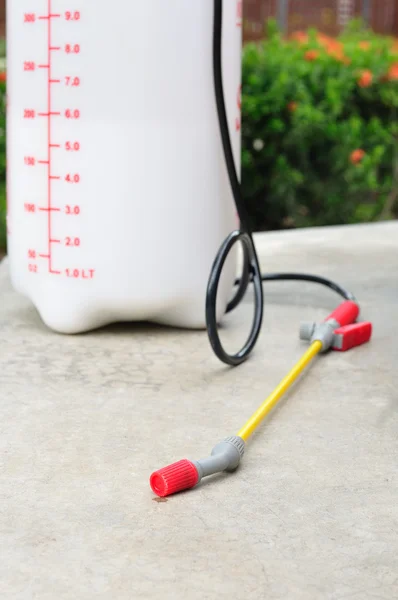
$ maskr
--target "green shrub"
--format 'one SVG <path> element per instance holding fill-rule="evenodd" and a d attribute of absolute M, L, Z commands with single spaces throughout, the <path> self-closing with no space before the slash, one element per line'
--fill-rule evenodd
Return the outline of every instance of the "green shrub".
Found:
<path fill-rule="evenodd" d="M 398 46 L 392 40 L 353 26 L 336 41 L 314 31 L 298 33 L 289 40 L 283 39 L 274 24 L 270 21 L 266 40 L 258 44 L 252 43 L 245 46 L 243 60 L 242 133 L 242 179 L 243 193 L 256 230 L 360 222 L 393 217 L 397 212 L 396 193 L 398 189 Z"/>
<path fill-rule="evenodd" d="M 4 74 L 0 73 L 0 257 L 6 246 L 6 84 Z"/>

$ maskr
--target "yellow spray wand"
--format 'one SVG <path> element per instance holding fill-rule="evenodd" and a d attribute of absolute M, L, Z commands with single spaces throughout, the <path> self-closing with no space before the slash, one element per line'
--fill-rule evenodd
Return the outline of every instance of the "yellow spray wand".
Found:
<path fill-rule="evenodd" d="M 243 427 L 238 431 L 237 436 L 241 438 L 246 442 L 287 391 L 309 364 L 322 350 L 322 342 L 317 340 L 312 343 L 308 349 L 296 364 L 273 391 L 264 401 Z"/>
<path fill-rule="evenodd" d="M 153 492 L 162 497 L 196 486 L 202 478 L 223 471 L 231 472 L 235 470 L 239 464 L 244 453 L 246 442 L 291 386 L 310 363 L 320 352 L 324 352 L 330 349 L 344 351 L 369 341 L 372 331 L 372 325 L 368 322 L 355 323 L 359 313 L 359 306 L 354 301 L 345 301 L 322 323 L 302 324 L 300 331 L 300 338 L 311 340 L 311 345 L 301 358 L 236 435 L 227 438 L 214 447 L 210 457 L 195 461 L 184 459 L 152 473 L 150 483 Z"/>

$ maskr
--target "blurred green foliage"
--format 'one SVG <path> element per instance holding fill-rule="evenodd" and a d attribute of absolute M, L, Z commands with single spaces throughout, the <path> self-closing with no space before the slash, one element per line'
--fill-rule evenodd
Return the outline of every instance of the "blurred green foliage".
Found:
<path fill-rule="evenodd" d="M 0 256 L 6 247 L 6 91 L 5 72 L 0 72 Z M 5 49 L 0 48 L 2 50 L 5 54 Z M 2 57 L 1 52 L 0 57 Z"/>
<path fill-rule="evenodd" d="M 243 58 L 242 135 L 242 180 L 243 192 L 255 230 L 350 223 L 392 218 L 397 215 L 398 163 L 398 46 L 396 41 L 363 29 L 361 23 L 354 21 L 340 38 L 332 39 L 313 30 L 297 33 L 287 40 L 281 35 L 274 21 L 269 21 L 266 41 L 245 45 Z"/>

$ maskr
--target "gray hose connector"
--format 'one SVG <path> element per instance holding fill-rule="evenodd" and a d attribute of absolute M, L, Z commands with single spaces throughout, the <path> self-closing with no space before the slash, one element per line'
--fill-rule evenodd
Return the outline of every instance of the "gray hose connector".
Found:
<path fill-rule="evenodd" d="M 199 477 L 198 484 L 202 478 L 207 476 L 225 471 L 230 472 L 236 470 L 244 454 L 245 448 L 245 443 L 242 438 L 235 436 L 230 436 L 215 446 L 212 451 L 210 457 L 202 459 L 196 461 L 192 461 L 197 469 Z"/>
<path fill-rule="evenodd" d="M 299 336 L 301 340 L 309 341 L 310 340 L 312 336 L 316 326 L 316 322 L 304 322 L 300 324 Z"/>
<path fill-rule="evenodd" d="M 340 326 L 338 322 L 332 319 L 330 319 L 320 323 L 309 323 L 307 322 L 301 323 L 299 335 L 301 340 L 308 340 L 312 343 L 319 340 L 322 344 L 322 352 L 326 352 L 332 347 L 334 339 L 334 331 Z"/>

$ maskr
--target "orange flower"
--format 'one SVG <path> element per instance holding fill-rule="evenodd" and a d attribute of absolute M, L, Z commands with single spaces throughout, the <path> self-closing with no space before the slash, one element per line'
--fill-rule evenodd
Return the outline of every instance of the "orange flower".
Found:
<path fill-rule="evenodd" d="M 5 82 L 6 80 L 6 72 L 2 71 L 4 72 L 0 72 L 0 82 Z"/>
<path fill-rule="evenodd" d="M 369 70 L 363 70 L 360 75 L 358 79 L 358 85 L 363 88 L 368 87 L 372 84 L 373 79 L 373 75 L 371 71 Z"/>
<path fill-rule="evenodd" d="M 309 61 L 313 61 L 317 59 L 319 55 L 319 52 L 316 50 L 307 50 L 304 56 L 305 60 Z"/>
<path fill-rule="evenodd" d="M 297 31 L 290 36 L 292 40 L 294 40 L 300 43 L 301 44 L 307 43 L 308 41 L 308 34 L 302 31 Z"/>
<path fill-rule="evenodd" d="M 333 38 L 322 33 L 318 33 L 316 37 L 319 44 L 325 49 L 328 54 L 344 64 L 350 64 L 351 61 L 344 54 L 344 47 L 341 42 Z M 290 36 L 290 38 L 296 41 L 301 45 L 309 42 L 309 37 L 307 33 L 302 31 L 297 31 Z M 314 61 L 319 55 L 319 50 L 307 50 L 304 56 L 307 61 Z"/>
<path fill-rule="evenodd" d="M 360 163 L 365 155 L 365 151 L 362 149 L 357 149 L 350 153 L 350 162 L 355 165 L 356 164 Z"/>
<path fill-rule="evenodd" d="M 327 51 L 328 55 L 334 58 L 338 61 L 344 64 L 350 64 L 351 60 L 347 57 L 345 56 L 343 47 L 333 46 L 328 46 Z"/>
<path fill-rule="evenodd" d="M 343 51 L 343 44 L 339 41 L 331 37 L 319 32 L 316 36 L 318 43 L 328 50 Z M 308 34 L 304 31 L 295 31 L 289 38 L 296 41 L 300 44 L 305 44 L 309 42 L 309 38 Z"/>
<path fill-rule="evenodd" d="M 297 109 L 297 102 L 293 101 L 292 101 L 287 105 L 288 110 L 292 113 L 296 111 Z"/>
<path fill-rule="evenodd" d="M 390 66 L 390 67 L 385 78 L 385 80 L 389 81 L 393 81 L 398 80 L 398 63 L 395 63 Z"/>
<path fill-rule="evenodd" d="M 333 47 L 328 47 L 327 50 L 327 52 L 329 55 L 338 59 L 342 58 L 343 54 L 343 53 L 342 49 Z"/>
<path fill-rule="evenodd" d="M 370 42 L 368 41 L 360 41 L 358 45 L 360 49 L 364 50 L 368 50 L 370 47 Z"/>
<path fill-rule="evenodd" d="M 333 51 L 339 53 L 343 52 L 343 47 L 342 43 L 335 39 L 331 37 L 325 35 L 321 33 L 320 32 L 317 36 L 318 41 L 323 47 L 329 51 Z"/>

